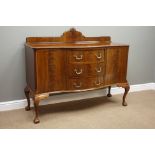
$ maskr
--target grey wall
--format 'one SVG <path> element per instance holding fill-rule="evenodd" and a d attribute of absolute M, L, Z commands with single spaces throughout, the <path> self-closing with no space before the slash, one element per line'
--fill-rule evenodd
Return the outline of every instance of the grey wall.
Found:
<path fill-rule="evenodd" d="M 155 83 L 155 69 L 154 72 L 154 80 L 153 80 Z M 155 67 L 155 64 L 154 65 Z"/>
<path fill-rule="evenodd" d="M 154 69 L 154 80 L 153 80 L 155 83 L 155 66 Z M 154 62 L 154 67 L 155 65 L 155 60 Z M 155 56 L 154 57 L 155 59 Z"/>
<path fill-rule="evenodd" d="M 25 38 L 29 36 L 57 36 L 61 35 L 63 31 L 69 30 L 69 27 L 0 27 L 0 102 L 4 101 L 20 99 L 26 98 L 24 96 L 23 90 L 26 84 L 25 79 L 25 67 L 24 50 L 24 46 Z M 155 54 L 155 42 L 154 44 L 155 36 L 154 38 L 155 27 L 92 27 L 86 26 L 88 27 L 75 27 L 79 30 L 82 31 L 84 35 L 89 36 L 96 36 L 107 35 L 111 36 L 113 41 L 118 42 L 126 43 L 130 45 L 129 61 L 128 66 L 128 79 L 131 84 L 138 84 L 150 82 L 155 82 L 155 72 L 154 68 L 155 64 L 154 60 Z"/>
<path fill-rule="evenodd" d="M 153 57 L 154 65 L 153 63 L 154 73 L 154 78 L 153 82 L 155 82 L 155 51 L 154 51 L 154 56 Z M 154 39 L 152 40 L 155 40 L 155 36 L 154 34 Z M 155 42 L 154 44 L 154 48 L 155 49 L 155 45 Z M 155 31 L 154 29 L 154 33 L 155 35 Z"/>

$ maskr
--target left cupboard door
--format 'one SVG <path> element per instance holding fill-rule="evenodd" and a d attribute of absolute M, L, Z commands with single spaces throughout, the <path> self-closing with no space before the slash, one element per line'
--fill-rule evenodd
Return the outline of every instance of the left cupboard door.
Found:
<path fill-rule="evenodd" d="M 65 51 L 58 49 L 40 49 L 36 50 L 36 77 L 37 93 L 43 93 L 57 91 L 61 91 L 65 90 L 66 86 L 65 69 Z"/>

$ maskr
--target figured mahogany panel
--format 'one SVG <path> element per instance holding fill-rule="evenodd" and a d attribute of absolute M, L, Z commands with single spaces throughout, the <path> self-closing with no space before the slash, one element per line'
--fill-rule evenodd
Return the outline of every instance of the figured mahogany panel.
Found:
<path fill-rule="evenodd" d="M 50 49 L 48 53 L 48 73 L 49 71 L 48 78 L 49 89 L 50 93 L 52 91 L 58 91 L 62 90 L 61 91 L 66 89 L 66 54 L 65 50 L 57 49 Z"/>
<path fill-rule="evenodd" d="M 36 66 L 35 64 L 36 68 L 36 93 L 44 93 L 49 91 L 49 85 L 48 81 L 49 81 L 48 77 L 49 73 L 48 68 L 48 49 L 42 50 L 38 50 L 40 49 L 36 50 L 35 55 L 36 53 Z"/>
<path fill-rule="evenodd" d="M 128 48 L 130 47 L 125 47 L 121 46 L 123 47 L 119 47 L 119 51 L 118 56 L 119 54 L 118 59 L 118 83 L 124 83 L 128 80 L 126 78 L 127 74 L 127 70 L 128 56 Z"/>
<path fill-rule="evenodd" d="M 117 83 L 118 75 L 118 60 L 119 52 L 118 48 L 107 48 L 106 57 L 106 69 L 105 84 L 108 85 L 109 85 Z"/>
<path fill-rule="evenodd" d="M 37 50 L 36 53 L 36 70 L 37 80 L 36 78 L 37 84 L 37 93 L 42 93 L 49 92 L 53 91 L 64 90 L 66 85 L 65 76 L 65 51 L 62 51 L 59 49 L 48 50 L 50 49 L 45 49 L 43 50 Z"/>

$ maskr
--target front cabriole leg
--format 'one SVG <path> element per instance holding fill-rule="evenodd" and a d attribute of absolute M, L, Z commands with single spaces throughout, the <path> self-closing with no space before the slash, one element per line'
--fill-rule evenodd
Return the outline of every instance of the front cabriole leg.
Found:
<path fill-rule="evenodd" d="M 107 97 L 112 97 L 111 92 L 111 86 L 108 87 L 108 92 Z"/>
<path fill-rule="evenodd" d="M 27 105 L 25 108 L 26 111 L 29 111 L 30 109 L 30 89 L 27 85 L 24 90 L 24 91 L 27 101 L 28 104 Z"/>
<path fill-rule="evenodd" d="M 125 106 L 127 106 L 127 104 L 126 100 L 125 100 L 128 93 L 130 89 L 130 87 L 128 83 L 128 82 L 124 83 L 120 83 L 116 85 L 119 87 L 121 87 L 125 89 L 125 91 L 123 97 L 122 105 Z"/>
<path fill-rule="evenodd" d="M 46 98 L 49 97 L 49 94 L 47 93 L 43 94 L 40 94 L 34 95 L 33 100 L 34 100 L 34 104 L 35 116 L 33 122 L 36 124 L 40 122 L 39 117 L 39 104 L 41 100 Z"/>

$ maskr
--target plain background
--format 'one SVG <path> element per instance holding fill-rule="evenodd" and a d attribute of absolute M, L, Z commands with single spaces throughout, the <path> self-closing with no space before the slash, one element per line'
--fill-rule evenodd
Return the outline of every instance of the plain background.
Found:
<path fill-rule="evenodd" d="M 60 36 L 65 31 L 69 30 L 72 27 L 66 26 L 14 26 L 8 27 L 2 26 L 4 27 L 0 27 L 0 89 L 0 101 L 5 101 L 16 100 L 25 98 L 23 89 L 26 85 L 25 64 L 25 60 L 24 45 L 26 37 L 33 36 Z M 111 26 L 113 27 L 107 26 L 74 26 L 77 30 L 82 32 L 86 36 L 111 36 L 113 42 L 125 43 L 130 45 L 129 53 L 128 66 L 128 74 L 127 78 L 130 84 L 140 84 L 144 83 L 155 82 L 155 70 L 154 68 L 155 64 L 154 60 L 155 54 L 155 42 L 154 44 L 155 37 L 154 32 L 155 34 L 155 27 L 140 27 L 142 26 L 131 27 L 121 26 L 123 27 Z M 93 93 L 101 93 L 102 90 L 95 92 Z"/>

